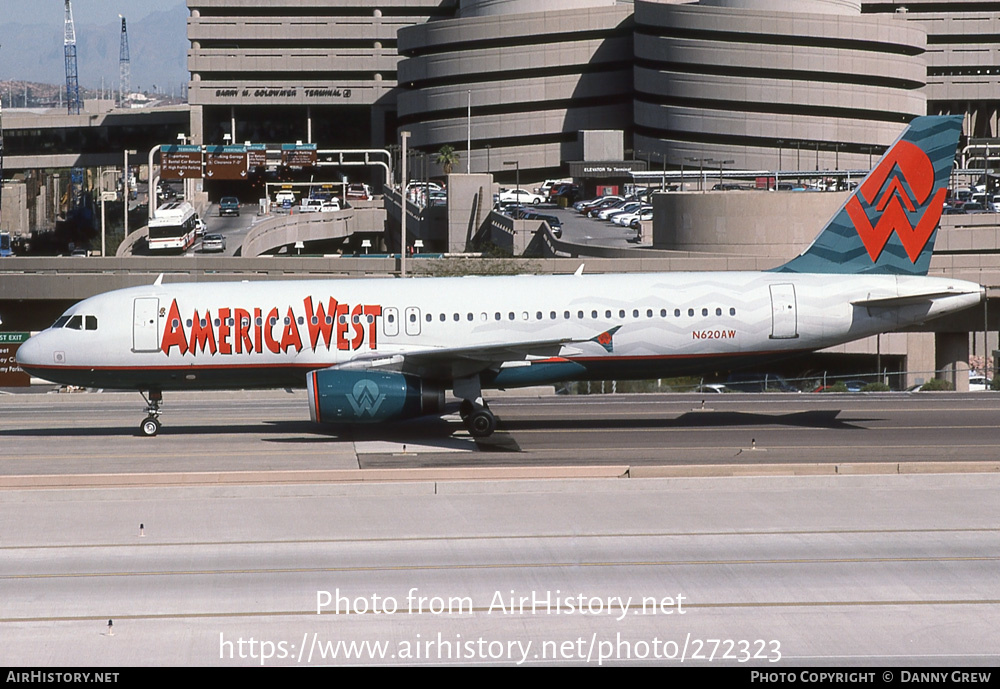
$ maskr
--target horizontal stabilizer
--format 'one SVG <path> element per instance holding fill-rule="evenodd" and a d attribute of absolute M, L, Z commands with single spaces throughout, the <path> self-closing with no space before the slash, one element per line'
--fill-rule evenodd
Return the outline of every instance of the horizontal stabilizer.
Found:
<path fill-rule="evenodd" d="M 970 293 L 965 291 L 940 291 L 917 294 L 905 295 L 891 297 L 867 299 L 852 301 L 852 305 L 873 308 L 892 308 L 923 303 L 930 302 L 935 299 L 956 296 Z"/>

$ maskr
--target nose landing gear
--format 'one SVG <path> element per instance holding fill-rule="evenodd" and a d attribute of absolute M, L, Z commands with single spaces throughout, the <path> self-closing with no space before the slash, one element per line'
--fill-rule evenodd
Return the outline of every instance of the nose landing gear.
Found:
<path fill-rule="evenodd" d="M 141 434 L 148 437 L 153 437 L 160 431 L 161 424 L 157 417 L 160 415 L 160 404 L 162 401 L 162 391 L 158 390 L 150 390 L 147 398 L 144 394 L 143 399 L 147 402 L 147 406 L 146 410 L 147 416 L 140 425 L 139 429 Z"/>

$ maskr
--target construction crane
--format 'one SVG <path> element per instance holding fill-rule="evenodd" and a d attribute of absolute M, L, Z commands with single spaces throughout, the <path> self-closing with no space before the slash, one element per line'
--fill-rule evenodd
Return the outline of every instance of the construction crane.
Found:
<path fill-rule="evenodd" d="M 124 16 L 120 15 L 121 24 L 120 59 L 119 58 L 120 70 L 119 107 L 125 108 L 130 92 L 130 62 L 128 40 L 126 25 L 126 20 Z"/>
<path fill-rule="evenodd" d="M 81 108 L 77 70 L 77 52 L 75 30 L 70 0 L 65 0 L 65 22 L 64 45 L 67 104 L 69 114 L 80 114 Z"/>

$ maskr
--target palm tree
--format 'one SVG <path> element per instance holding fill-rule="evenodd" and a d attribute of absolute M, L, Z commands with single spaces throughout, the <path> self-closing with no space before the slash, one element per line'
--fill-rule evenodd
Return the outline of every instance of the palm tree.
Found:
<path fill-rule="evenodd" d="M 460 159 L 459 155 L 451 145 L 444 145 L 439 149 L 435 163 L 442 166 L 445 175 L 451 174 L 454 165 L 458 163 Z"/>

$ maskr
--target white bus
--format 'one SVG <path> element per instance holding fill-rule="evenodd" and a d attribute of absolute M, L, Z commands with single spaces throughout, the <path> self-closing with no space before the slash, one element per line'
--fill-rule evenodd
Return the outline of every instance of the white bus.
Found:
<path fill-rule="evenodd" d="M 190 203 L 182 200 L 168 202 L 158 208 L 149 223 L 148 245 L 151 252 L 177 251 L 182 252 L 191 247 L 195 242 L 197 221 L 198 217 Z"/>

